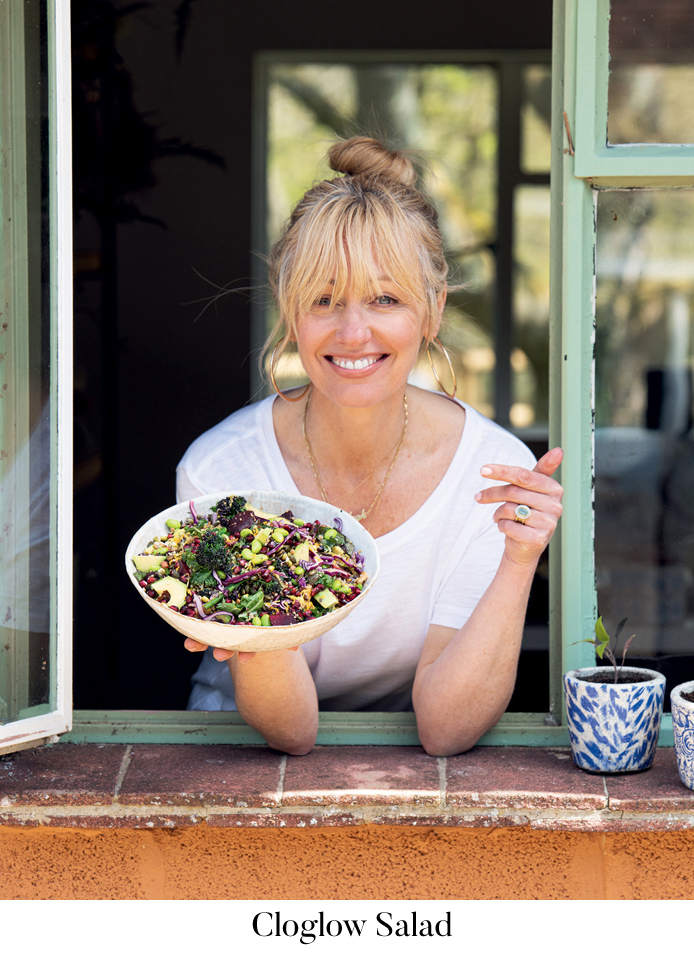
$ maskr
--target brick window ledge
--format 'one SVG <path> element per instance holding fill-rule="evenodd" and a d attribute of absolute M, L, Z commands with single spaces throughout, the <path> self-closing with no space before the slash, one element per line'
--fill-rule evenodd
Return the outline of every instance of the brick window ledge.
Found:
<path fill-rule="evenodd" d="M 60 826 L 84 828 L 266 827 L 343 827 L 369 823 L 409 826 L 507 827 L 602 832 L 694 829 L 694 793 L 680 783 L 672 748 L 659 748 L 653 769 L 641 774 L 610 776 L 586 774 L 575 767 L 567 748 L 481 747 L 451 758 L 431 758 L 417 747 L 365 746 L 320 746 L 306 757 L 287 757 L 266 748 L 222 745 L 58 744 L 0 758 L 0 826 Z"/>

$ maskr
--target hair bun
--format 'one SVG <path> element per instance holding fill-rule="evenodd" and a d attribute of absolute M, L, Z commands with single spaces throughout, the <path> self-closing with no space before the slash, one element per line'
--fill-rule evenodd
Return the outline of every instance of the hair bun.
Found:
<path fill-rule="evenodd" d="M 377 140 L 369 137 L 354 137 L 333 144 L 328 154 L 330 165 L 334 171 L 352 176 L 377 176 L 389 179 L 407 186 L 413 186 L 416 180 L 416 171 L 410 159 L 402 152 L 388 149 Z"/>

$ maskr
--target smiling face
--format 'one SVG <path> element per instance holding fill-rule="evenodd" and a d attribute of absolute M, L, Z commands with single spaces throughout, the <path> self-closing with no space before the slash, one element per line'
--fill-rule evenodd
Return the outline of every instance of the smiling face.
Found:
<path fill-rule="evenodd" d="M 399 283 L 375 269 L 377 278 L 361 289 L 352 280 L 336 293 L 334 280 L 329 280 L 310 308 L 297 318 L 295 333 L 298 350 L 305 369 L 316 389 L 336 403 L 344 406 L 365 407 L 403 394 L 408 377 L 416 361 L 420 345 L 429 325 L 424 301 L 408 302 Z"/>

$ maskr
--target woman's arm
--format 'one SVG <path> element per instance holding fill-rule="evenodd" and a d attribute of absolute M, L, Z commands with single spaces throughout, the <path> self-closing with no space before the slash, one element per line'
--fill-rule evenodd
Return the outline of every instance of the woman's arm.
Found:
<path fill-rule="evenodd" d="M 447 756 L 469 749 L 503 714 L 513 691 L 529 593 L 537 564 L 553 533 L 561 512 L 562 487 L 550 477 L 561 463 L 561 449 L 553 449 L 540 460 L 533 471 L 509 466 L 490 466 L 493 471 L 485 476 L 511 483 L 485 489 L 477 496 L 480 502 L 503 502 L 493 517 L 506 537 L 505 550 L 497 572 L 471 616 L 461 630 L 435 625 L 431 626 L 421 654 L 414 681 L 413 701 L 421 744 L 428 753 Z M 514 507 L 520 503 L 528 504 L 533 512 L 525 525 L 513 520 Z"/>
<path fill-rule="evenodd" d="M 318 726 L 318 703 L 315 685 L 303 652 L 299 649 L 270 651 L 259 653 L 235 652 L 214 648 L 213 655 L 218 662 L 228 660 L 234 682 L 236 704 L 239 712 L 246 722 L 260 732 L 271 747 L 293 755 L 307 754 L 315 744 Z M 183 645 L 190 651 L 205 651 L 205 646 L 188 637 Z"/>

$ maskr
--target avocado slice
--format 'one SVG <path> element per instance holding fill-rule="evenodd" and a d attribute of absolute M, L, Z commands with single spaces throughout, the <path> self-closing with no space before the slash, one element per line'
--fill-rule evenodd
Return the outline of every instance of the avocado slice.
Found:
<path fill-rule="evenodd" d="M 325 609 L 329 609 L 338 604 L 338 599 L 329 589 L 324 589 L 314 596 L 314 600 Z"/>
<path fill-rule="evenodd" d="M 169 600 L 165 603 L 169 606 L 180 608 L 185 602 L 187 590 L 185 583 L 178 579 L 168 576 L 152 583 L 151 587 L 156 593 L 160 595 L 165 591 L 169 592 Z"/>
<path fill-rule="evenodd" d="M 310 556 L 309 545 L 307 541 L 302 541 L 294 548 L 293 552 L 294 560 L 298 563 L 301 561 L 310 561 Z"/>
<path fill-rule="evenodd" d="M 141 554 L 133 556 L 133 562 L 137 570 L 141 572 L 147 572 L 157 570 L 164 559 L 164 555 L 146 554 Z"/>

